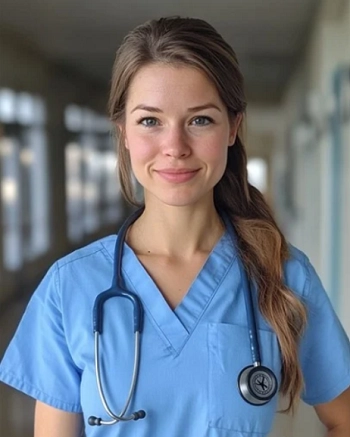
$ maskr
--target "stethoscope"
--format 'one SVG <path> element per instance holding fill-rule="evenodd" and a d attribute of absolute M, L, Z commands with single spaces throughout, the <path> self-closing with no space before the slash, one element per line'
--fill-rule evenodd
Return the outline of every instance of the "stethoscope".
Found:
<path fill-rule="evenodd" d="M 93 311 L 94 350 L 95 362 L 95 371 L 98 391 L 103 407 L 112 420 L 106 420 L 93 416 L 88 417 L 88 423 L 93 426 L 106 425 L 112 425 L 120 421 L 124 422 L 134 420 L 142 419 L 147 415 L 143 409 L 127 415 L 128 408 L 134 395 L 139 372 L 140 348 L 140 339 L 143 327 L 143 319 L 144 311 L 139 297 L 134 293 L 127 290 L 122 275 L 122 262 L 123 248 L 127 231 L 132 224 L 143 213 L 143 207 L 132 214 L 124 223 L 120 229 L 116 242 L 115 251 L 115 269 L 111 288 L 99 294 L 95 300 Z M 132 377 L 128 395 L 124 406 L 119 414 L 114 413 L 107 402 L 102 383 L 99 339 L 103 332 L 103 307 L 106 301 L 114 297 L 121 297 L 130 301 L 133 306 L 134 334 L 134 360 Z M 251 287 L 246 274 L 244 274 L 244 278 L 248 292 L 244 293 L 252 364 L 242 369 L 238 377 L 238 389 L 243 399 L 250 404 L 257 406 L 265 405 L 275 396 L 278 386 L 277 378 L 271 369 L 261 365 L 261 360 Z M 223 220 L 232 238 L 235 239 L 233 227 L 229 220 L 223 215 Z M 246 270 L 241 265 L 243 273 Z"/>

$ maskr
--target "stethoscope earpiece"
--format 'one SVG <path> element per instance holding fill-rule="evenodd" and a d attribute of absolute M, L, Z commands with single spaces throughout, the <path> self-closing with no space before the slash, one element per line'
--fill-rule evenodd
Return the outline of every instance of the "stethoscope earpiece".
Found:
<path fill-rule="evenodd" d="M 119 420 L 113 416 L 113 420 L 109 421 L 105 421 L 95 416 L 90 416 L 88 419 L 88 424 L 91 426 L 112 425 L 118 422 Z M 127 418 L 124 414 L 121 418 L 122 421 L 128 421 L 132 420 L 136 421 L 145 417 L 146 417 L 146 413 L 144 410 L 140 410 L 133 413 L 128 417 Z"/>
<path fill-rule="evenodd" d="M 242 370 L 238 378 L 238 384 L 240 393 L 245 401 L 253 405 L 263 405 L 269 402 L 273 398 L 277 391 L 278 387 L 277 379 L 274 373 L 269 368 L 260 365 L 254 366 L 250 365 Z"/>

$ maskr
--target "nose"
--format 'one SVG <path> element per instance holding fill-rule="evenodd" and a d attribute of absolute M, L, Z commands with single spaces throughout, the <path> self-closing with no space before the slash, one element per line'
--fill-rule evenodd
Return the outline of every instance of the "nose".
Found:
<path fill-rule="evenodd" d="M 179 126 L 176 126 L 169 128 L 165 135 L 163 139 L 163 152 L 166 156 L 179 159 L 180 158 L 184 158 L 190 155 L 191 151 L 189 140 L 184 129 Z"/>

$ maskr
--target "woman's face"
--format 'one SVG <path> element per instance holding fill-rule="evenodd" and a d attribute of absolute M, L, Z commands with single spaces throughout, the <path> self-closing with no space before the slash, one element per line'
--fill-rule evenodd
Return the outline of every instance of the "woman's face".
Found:
<path fill-rule="evenodd" d="M 233 122 L 229 119 L 226 107 L 221 100 L 215 87 L 208 79 L 205 74 L 194 68 L 161 64 L 151 64 L 140 69 L 130 84 L 126 105 L 125 124 L 119 127 L 124 131 L 126 146 L 130 154 L 132 168 L 136 178 L 145 189 L 145 200 L 155 200 L 171 206 L 184 206 L 194 204 L 207 199 L 212 200 L 213 187 L 217 184 L 225 171 L 228 147 L 234 143 L 240 117 Z"/>

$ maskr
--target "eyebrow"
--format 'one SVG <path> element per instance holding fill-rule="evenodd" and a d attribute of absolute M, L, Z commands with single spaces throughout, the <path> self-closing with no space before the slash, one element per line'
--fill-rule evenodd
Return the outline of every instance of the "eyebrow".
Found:
<path fill-rule="evenodd" d="M 189 108 L 188 109 L 189 112 L 195 112 L 207 109 L 215 109 L 219 111 L 219 113 L 223 111 L 216 105 L 212 103 L 208 103 L 206 104 Z M 142 104 L 140 104 L 136 106 L 136 107 L 132 109 L 131 113 L 135 112 L 137 110 L 144 110 L 150 112 L 162 113 L 163 111 L 159 108 L 146 105 Z"/>

